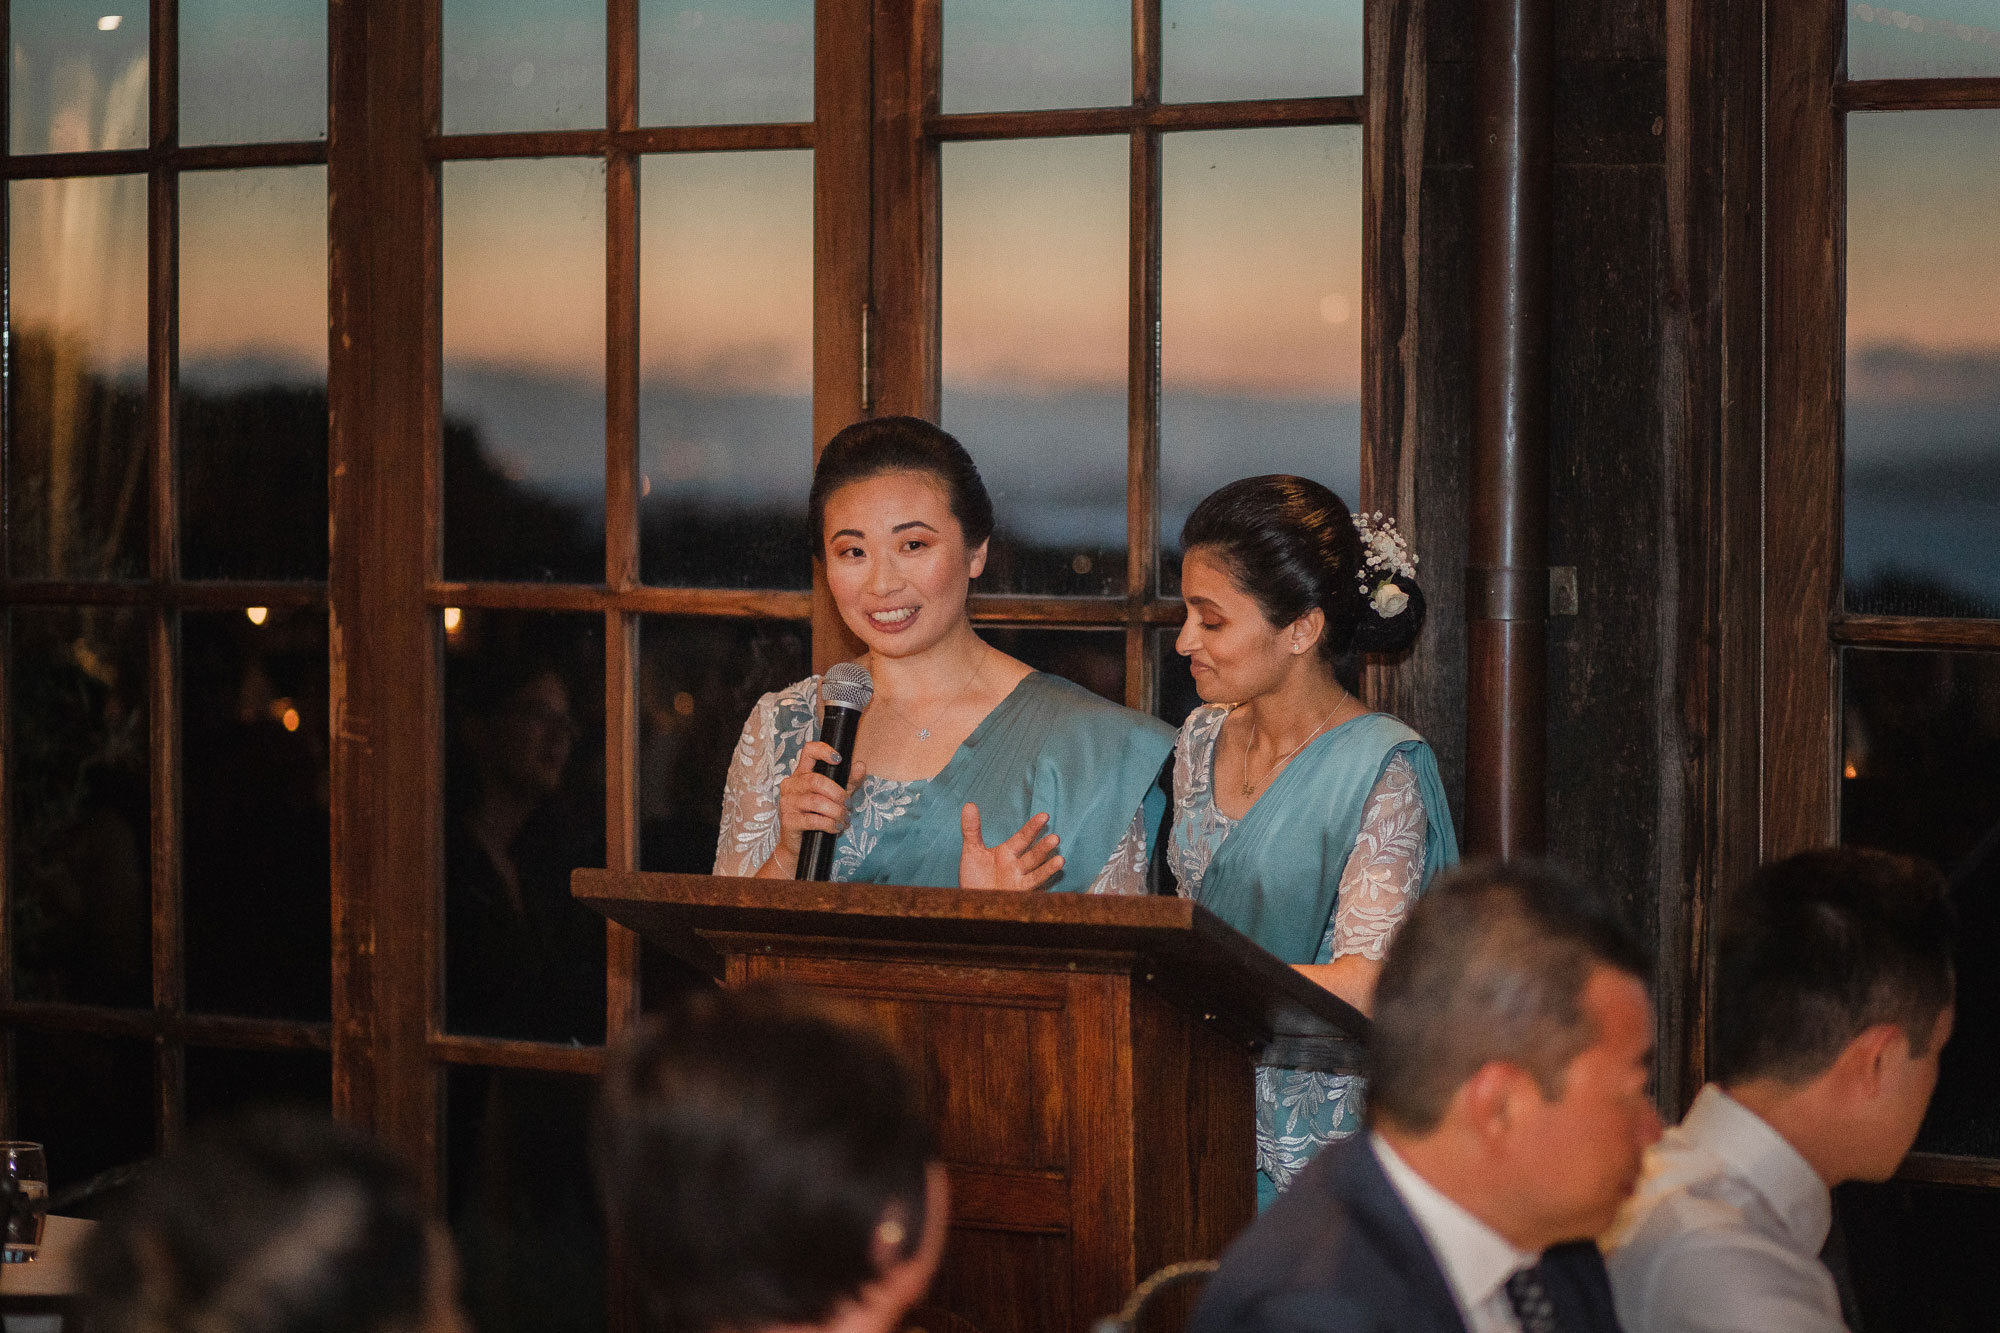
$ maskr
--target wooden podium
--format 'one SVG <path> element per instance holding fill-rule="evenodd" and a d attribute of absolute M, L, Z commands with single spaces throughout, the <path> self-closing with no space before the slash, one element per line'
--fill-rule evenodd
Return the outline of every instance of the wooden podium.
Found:
<path fill-rule="evenodd" d="M 953 1233 L 929 1302 L 987 1333 L 1081 1332 L 1118 1307 L 1138 1279 L 1174 1260 L 1214 1257 L 1255 1214 L 1253 1064 L 1259 1052 L 1275 1046 L 1283 1062 L 1340 1071 L 1355 1069 L 1367 1020 L 1192 902 L 1178 898 L 1034 894 L 577 870 L 572 883 L 576 898 L 730 985 L 774 977 L 836 993 L 872 1015 L 917 1070 L 952 1182 Z"/>

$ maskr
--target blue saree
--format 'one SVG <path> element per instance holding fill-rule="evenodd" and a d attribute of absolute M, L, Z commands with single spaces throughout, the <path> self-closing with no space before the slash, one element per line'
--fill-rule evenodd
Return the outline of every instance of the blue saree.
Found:
<path fill-rule="evenodd" d="M 1458 850 L 1434 757 L 1418 733 L 1386 714 L 1366 714 L 1316 738 L 1298 753 L 1240 820 L 1224 816 L 1213 800 L 1214 753 L 1228 708 L 1198 708 L 1183 727 L 1177 744 L 1175 825 L 1168 852 L 1184 892 L 1289 964 L 1328 963 L 1337 951 L 1379 957 L 1410 899 L 1432 876 L 1456 862 Z M 1361 1079 L 1260 1065 L 1257 1082 L 1259 1199 L 1265 1206 L 1324 1145 L 1355 1132 L 1362 1122 L 1364 1088 Z M 1345 939 L 1337 928 L 1344 878 L 1369 900 L 1347 903 Z M 1391 881 L 1414 870 L 1415 882 L 1398 885 Z M 1367 860 L 1349 868 L 1360 844 Z"/>

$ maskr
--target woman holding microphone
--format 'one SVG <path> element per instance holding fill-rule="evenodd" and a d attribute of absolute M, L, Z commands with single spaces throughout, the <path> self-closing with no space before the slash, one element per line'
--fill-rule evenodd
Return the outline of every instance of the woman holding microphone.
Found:
<path fill-rule="evenodd" d="M 846 789 L 812 767 L 841 757 L 816 737 L 819 676 L 763 697 L 746 723 L 726 783 L 715 874 L 794 878 L 807 831 L 835 836 L 832 879 L 927 886 L 1119 893 L 1146 892 L 1148 864 L 1167 798 L 1159 780 L 1174 739 L 1166 725 L 1035 669 L 987 644 L 975 633 L 967 610 L 971 582 L 985 568 L 993 507 L 973 461 L 949 433 L 915 418 L 883 418 L 848 426 L 829 443 L 817 464 L 808 508 L 815 549 L 842 620 L 868 649 L 861 659 L 874 688 L 860 716 Z"/>

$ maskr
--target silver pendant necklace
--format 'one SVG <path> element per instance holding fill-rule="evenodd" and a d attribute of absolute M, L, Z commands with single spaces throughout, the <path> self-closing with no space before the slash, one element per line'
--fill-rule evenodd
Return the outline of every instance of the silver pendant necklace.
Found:
<path fill-rule="evenodd" d="M 932 733 L 931 728 L 938 720 L 967 694 L 982 672 L 987 654 L 982 652 L 973 672 L 959 691 L 924 724 L 918 724 L 885 696 L 878 695 L 877 698 L 906 723 L 915 728 L 915 735 L 919 742 L 927 741 Z"/>
<path fill-rule="evenodd" d="M 1347 703 L 1349 697 L 1344 692 L 1333 708 L 1311 732 L 1297 745 L 1273 761 L 1266 769 L 1263 777 L 1267 777 L 1282 764 L 1295 755 L 1322 732 Z M 1250 755 L 1254 729 L 1254 724 L 1245 731 L 1241 793 L 1245 797 L 1252 795 L 1255 785 L 1251 774 Z"/>

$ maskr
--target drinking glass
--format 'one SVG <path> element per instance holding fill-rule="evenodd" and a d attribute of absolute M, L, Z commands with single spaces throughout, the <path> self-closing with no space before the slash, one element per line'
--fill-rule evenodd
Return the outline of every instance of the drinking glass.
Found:
<path fill-rule="evenodd" d="M 7 1262 L 33 1261 L 38 1250 L 47 1203 L 48 1181 L 43 1144 L 23 1141 L 0 1141 L 0 1181 L 6 1182 L 3 1191 L 7 1196 L 5 1243 L 0 1258 Z"/>

